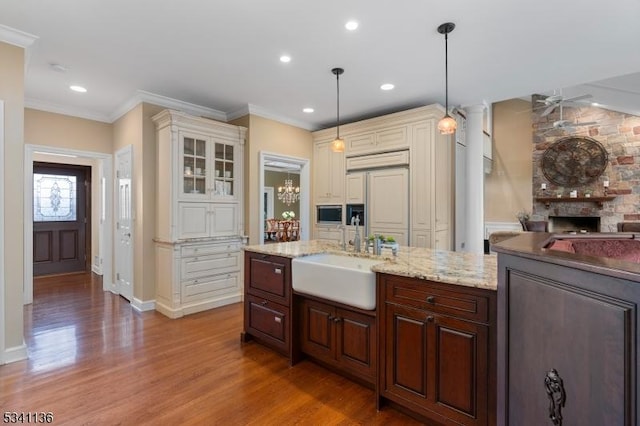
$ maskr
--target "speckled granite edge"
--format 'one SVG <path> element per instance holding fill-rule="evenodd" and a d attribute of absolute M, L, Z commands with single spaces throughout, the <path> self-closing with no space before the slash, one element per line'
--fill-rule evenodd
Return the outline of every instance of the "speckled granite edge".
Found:
<path fill-rule="evenodd" d="M 372 267 L 372 271 L 395 275 L 492 290 L 497 290 L 497 257 L 493 255 L 486 255 L 409 247 L 401 247 L 396 258 L 391 253 L 389 249 L 379 256 L 363 253 L 355 253 L 351 251 L 342 251 L 338 243 L 316 240 L 260 245 L 245 246 L 243 250 L 259 253 L 293 258 L 323 253 L 329 253 L 378 259 L 384 262 Z"/>

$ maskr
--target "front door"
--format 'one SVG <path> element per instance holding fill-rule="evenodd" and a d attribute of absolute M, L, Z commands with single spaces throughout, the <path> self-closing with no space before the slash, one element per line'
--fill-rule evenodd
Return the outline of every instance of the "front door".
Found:
<path fill-rule="evenodd" d="M 116 218 L 116 249 L 115 260 L 116 282 L 119 294 L 131 301 L 133 297 L 133 259 L 132 236 L 132 147 L 130 146 L 121 150 L 116 153 L 116 177 L 117 181 Z"/>
<path fill-rule="evenodd" d="M 88 271 L 87 261 L 90 224 L 86 213 L 90 211 L 90 198 L 88 192 L 91 167 L 38 162 L 34 162 L 33 189 L 33 276 Z"/>

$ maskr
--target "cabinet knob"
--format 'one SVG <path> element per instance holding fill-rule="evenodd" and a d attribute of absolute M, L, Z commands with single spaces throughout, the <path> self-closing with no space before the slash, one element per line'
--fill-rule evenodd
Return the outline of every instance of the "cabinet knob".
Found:
<path fill-rule="evenodd" d="M 261 302 L 262 307 L 263 306 L 267 305 L 268 302 L 269 301 L 265 300 Z"/>
<path fill-rule="evenodd" d="M 196 262 L 200 259 L 197 257 L 195 257 L 194 260 Z"/>
<path fill-rule="evenodd" d="M 342 319 L 339 317 L 334 317 L 333 319 L 334 323 L 337 323 L 341 321 Z"/>
<path fill-rule="evenodd" d="M 279 268 L 275 268 L 274 271 L 275 274 L 281 274 L 282 272 L 283 271 Z"/>
<path fill-rule="evenodd" d="M 426 318 L 427 322 L 434 322 L 434 318 L 433 316 L 429 316 Z"/>
<path fill-rule="evenodd" d="M 426 298 L 426 302 L 431 304 L 435 303 L 435 297 L 433 296 L 429 296 Z"/>
<path fill-rule="evenodd" d="M 335 319 L 334 318 L 331 314 L 330 314 L 327 319 L 330 321 Z"/>

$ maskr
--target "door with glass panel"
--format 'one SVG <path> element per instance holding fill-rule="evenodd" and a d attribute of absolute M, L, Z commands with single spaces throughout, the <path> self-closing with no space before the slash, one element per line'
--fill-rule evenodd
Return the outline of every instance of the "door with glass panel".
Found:
<path fill-rule="evenodd" d="M 33 276 L 88 271 L 88 262 L 90 231 L 90 225 L 88 216 L 90 200 L 88 192 L 91 167 L 50 163 L 34 162 L 33 171 Z"/>

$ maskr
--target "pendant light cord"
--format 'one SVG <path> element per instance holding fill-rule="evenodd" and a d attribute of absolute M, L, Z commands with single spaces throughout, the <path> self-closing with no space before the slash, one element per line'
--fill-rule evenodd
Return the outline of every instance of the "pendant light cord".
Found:
<path fill-rule="evenodd" d="M 336 73 L 337 87 L 337 138 L 338 140 L 340 136 L 339 131 L 340 121 L 339 116 L 340 118 L 339 111 L 339 107 L 340 103 L 339 100 L 340 96 L 339 83 L 339 73 Z"/>
<path fill-rule="evenodd" d="M 445 106 L 446 112 L 445 110 L 445 115 L 448 115 L 448 33 L 445 33 Z"/>

